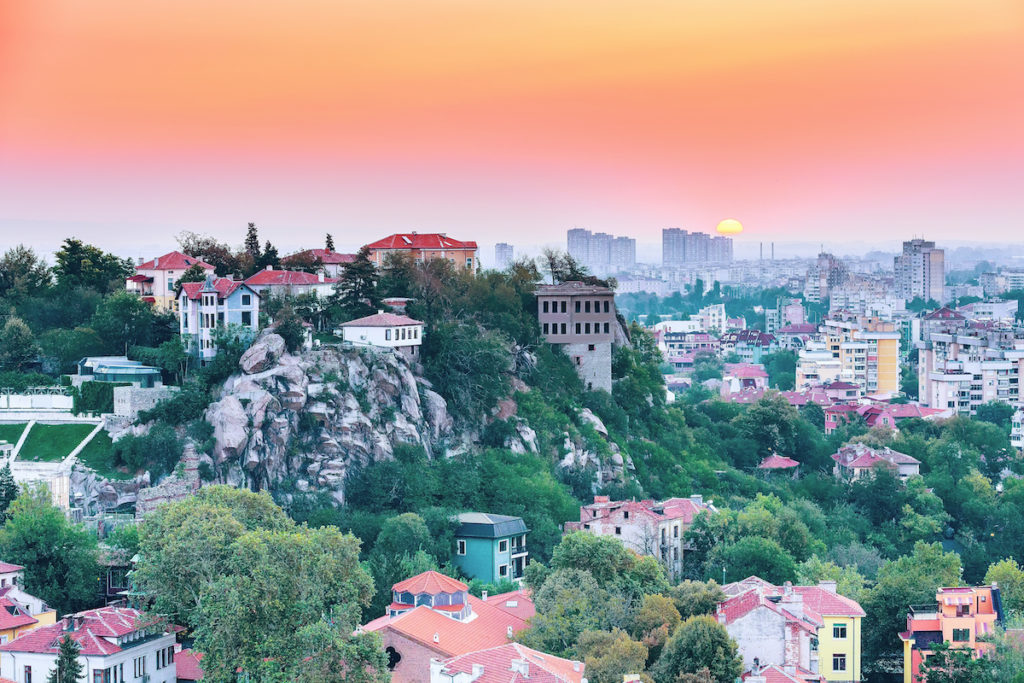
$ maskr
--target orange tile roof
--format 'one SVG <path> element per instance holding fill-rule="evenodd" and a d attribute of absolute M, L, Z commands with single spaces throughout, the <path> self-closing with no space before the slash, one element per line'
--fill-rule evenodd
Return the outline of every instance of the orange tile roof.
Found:
<path fill-rule="evenodd" d="M 520 589 L 515 591 L 494 595 L 488 596 L 485 602 L 490 605 L 525 620 L 532 618 L 536 613 L 536 609 L 533 601 L 531 591 L 524 589 Z"/>
<path fill-rule="evenodd" d="M 585 666 L 582 662 L 565 659 L 531 649 L 515 642 L 496 647 L 450 658 L 443 662 L 443 673 L 450 676 L 458 673 L 471 674 L 475 665 L 483 666 L 482 676 L 474 679 L 474 683 L 517 683 L 528 680 L 532 683 L 581 683 Z M 526 677 L 511 666 L 514 661 L 524 662 L 529 669 Z"/>
<path fill-rule="evenodd" d="M 369 249 L 396 249 L 403 250 L 414 249 L 445 250 L 476 250 L 478 244 L 474 241 L 462 241 L 451 238 L 443 234 L 435 233 L 420 234 L 416 233 L 397 233 L 365 245 Z"/>
<path fill-rule="evenodd" d="M 173 251 L 169 253 L 141 264 L 136 267 L 136 271 L 151 270 L 184 270 L 198 263 L 204 269 L 209 270 L 213 270 L 214 266 L 199 259 L 187 255 L 179 251 Z"/>
<path fill-rule="evenodd" d="M 430 570 L 404 580 L 393 585 L 391 590 L 401 592 L 409 592 L 414 594 L 425 593 L 433 594 L 442 593 L 455 593 L 469 590 L 467 585 L 457 580 L 442 574 L 436 571 Z"/>

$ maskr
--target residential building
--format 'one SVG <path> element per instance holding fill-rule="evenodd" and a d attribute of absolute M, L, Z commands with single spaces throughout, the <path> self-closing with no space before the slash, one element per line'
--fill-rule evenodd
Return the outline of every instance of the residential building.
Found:
<path fill-rule="evenodd" d="M 921 316 L 919 327 L 919 335 L 914 342 L 929 342 L 932 334 L 951 334 L 961 332 L 969 326 L 966 316 L 959 312 L 944 306 Z"/>
<path fill-rule="evenodd" d="M 215 331 L 235 325 L 255 331 L 259 329 L 259 311 L 260 295 L 241 280 L 208 276 L 204 282 L 184 283 L 178 299 L 179 332 L 190 353 L 197 356 L 203 366 L 216 356 Z"/>
<path fill-rule="evenodd" d="M 611 347 L 620 331 L 615 309 L 614 292 L 607 287 L 574 281 L 553 285 L 540 285 L 536 291 L 539 323 L 543 337 L 546 342 L 558 347 L 570 358 L 588 390 L 602 389 L 611 393 Z"/>
<path fill-rule="evenodd" d="M 418 263 L 434 259 L 447 259 L 458 268 L 479 269 L 477 254 L 478 247 L 476 241 L 463 241 L 448 237 L 445 233 L 430 233 L 422 234 L 413 232 L 394 234 L 366 245 L 370 252 L 370 260 L 380 267 L 389 253 L 407 253 Z"/>
<path fill-rule="evenodd" d="M 583 228 L 575 228 L 567 231 L 567 251 L 572 258 L 595 274 L 601 276 L 627 269 L 636 264 L 636 239 L 623 236 L 616 236 L 601 232 L 594 233 Z"/>
<path fill-rule="evenodd" d="M 262 296 L 296 296 L 313 293 L 323 300 L 333 294 L 333 290 L 337 279 L 325 275 L 323 271 L 315 274 L 302 271 L 277 270 L 268 265 L 264 270 L 259 271 L 245 280 L 245 284 Z"/>
<path fill-rule="evenodd" d="M 700 265 L 715 263 L 722 264 L 731 263 L 733 258 L 733 243 L 732 238 L 721 236 L 715 236 L 702 232 L 691 232 L 677 228 L 668 228 L 662 230 L 662 261 L 664 266 L 677 266 Z"/>
<path fill-rule="evenodd" d="M 356 346 L 388 348 L 404 355 L 411 360 L 418 358 L 423 332 L 423 322 L 403 315 L 379 311 L 375 314 L 343 323 L 340 327 L 343 340 Z"/>
<path fill-rule="evenodd" d="M 720 394 L 725 397 L 750 389 L 765 391 L 768 387 L 768 374 L 763 365 L 743 363 L 725 363 L 720 388 Z"/>
<path fill-rule="evenodd" d="M 695 319 L 699 321 L 701 325 L 702 331 L 722 333 L 727 329 L 727 322 L 728 318 L 724 304 L 711 304 L 711 305 L 701 308 L 696 315 L 691 316 L 691 319 Z"/>
<path fill-rule="evenodd" d="M 1011 445 L 1019 451 L 1024 452 L 1024 408 L 1018 408 L 1015 412 L 1011 419 Z"/>
<path fill-rule="evenodd" d="M 521 593 L 515 601 L 515 608 L 503 609 L 504 603 L 485 601 L 469 594 L 467 584 L 433 571 L 428 571 L 392 585 L 392 601 L 386 614 L 360 627 L 361 632 L 378 632 L 382 639 L 393 683 L 426 683 L 430 681 L 431 660 L 441 660 L 506 645 L 513 642 L 515 634 L 527 627 L 527 621 L 535 612 L 527 595 Z"/>
<path fill-rule="evenodd" d="M 99 356 L 82 358 L 77 364 L 78 374 L 70 376 L 72 385 L 77 387 L 88 381 L 119 383 L 129 383 L 138 388 L 148 388 L 162 386 L 162 374 L 159 368 L 145 365 L 138 361 L 130 360 L 125 356 Z"/>
<path fill-rule="evenodd" d="M 741 676 L 742 683 L 822 683 L 826 680 L 820 675 L 794 666 L 764 665 L 757 664 Z"/>
<path fill-rule="evenodd" d="M 495 246 L 495 268 L 499 270 L 504 270 L 514 261 L 514 249 L 513 245 L 506 243 L 497 243 Z"/>
<path fill-rule="evenodd" d="M 895 451 L 888 447 L 873 448 L 861 443 L 854 443 L 843 446 L 831 457 L 835 463 L 833 472 L 835 476 L 852 480 L 856 480 L 878 467 L 885 467 L 903 481 L 920 474 L 920 461 L 906 454 Z"/>
<path fill-rule="evenodd" d="M 174 658 L 176 669 L 178 683 L 197 683 L 203 679 L 203 672 L 201 667 L 202 653 L 197 653 L 190 649 L 183 649 L 176 652 Z"/>
<path fill-rule="evenodd" d="M 734 352 L 743 363 L 754 364 L 762 363 L 763 357 L 778 350 L 777 340 L 774 336 L 757 330 L 748 330 L 750 329 L 724 333 L 719 340 L 720 352 L 724 357 Z"/>
<path fill-rule="evenodd" d="M 522 581 L 528 558 L 526 543 L 527 528 L 521 517 L 516 517 L 473 512 L 458 515 L 459 526 L 455 532 L 456 544 L 454 563 L 468 576 L 489 583 L 496 583 L 509 580 Z"/>
<path fill-rule="evenodd" d="M 538 683 L 584 683 L 584 664 L 579 661 L 568 660 L 538 651 L 517 643 L 512 643 L 441 660 L 431 660 L 429 683 L 521 683 L 527 681 Z"/>
<path fill-rule="evenodd" d="M 799 350 L 796 372 L 795 386 L 799 388 L 815 386 L 830 382 L 837 381 L 841 373 L 841 364 L 838 355 L 834 355 L 826 342 L 822 341 L 808 340 L 804 348 Z"/>
<path fill-rule="evenodd" d="M 67 616 L 54 624 L 37 628 L 7 643 L 0 646 L 0 675 L 20 683 L 39 683 L 44 681 L 56 664 L 60 639 L 70 637 L 82 647 L 79 658 L 86 681 L 93 683 L 127 683 L 131 681 L 147 681 L 151 683 L 175 683 L 177 679 L 175 660 L 175 637 L 159 620 L 148 618 L 134 608 L 109 606 Z"/>
<path fill-rule="evenodd" d="M 21 587 L 25 567 L 0 561 L 0 644 L 6 644 L 21 635 L 37 628 L 54 624 L 56 620 L 56 611 L 52 609 L 42 600 L 24 591 Z"/>
<path fill-rule="evenodd" d="M 337 278 L 341 275 L 345 264 L 354 262 L 356 255 L 348 253 L 341 253 L 325 249 L 309 249 L 281 258 L 281 264 L 286 267 L 298 263 L 315 263 L 319 265 L 318 272 L 322 272 L 326 277 Z"/>
<path fill-rule="evenodd" d="M 198 264 L 208 275 L 214 275 L 214 266 L 201 260 L 176 251 L 171 252 L 148 261 L 139 260 L 135 273 L 125 281 L 127 291 L 134 293 L 161 310 L 173 310 L 177 302 L 175 293 L 176 285 L 182 274 L 191 267 Z"/>
<path fill-rule="evenodd" d="M 990 586 L 970 587 L 944 587 L 938 589 L 935 603 L 909 606 L 907 617 L 907 630 L 899 634 L 904 644 L 904 655 L 903 676 L 904 683 L 918 683 L 922 664 L 933 651 L 934 645 L 944 642 L 956 648 L 970 649 L 976 658 L 993 649 L 993 644 L 981 641 L 979 637 L 993 634 L 997 626 L 1002 626 L 1004 618 L 1000 589 L 994 584 Z"/>
<path fill-rule="evenodd" d="M 775 309 L 765 309 L 765 332 L 775 335 L 783 327 L 794 325 L 801 326 L 806 324 L 806 313 L 802 303 L 797 299 L 778 299 Z"/>
<path fill-rule="evenodd" d="M 859 385 L 864 394 L 885 394 L 894 395 L 899 392 L 900 374 L 900 345 L 901 335 L 892 322 L 837 313 L 832 315 L 823 322 L 823 332 L 826 342 L 834 358 L 838 358 L 840 362 L 839 379 Z"/>
<path fill-rule="evenodd" d="M 858 603 L 837 593 L 835 581 L 822 581 L 816 586 L 793 586 L 788 582 L 782 586 L 775 586 L 757 577 L 748 578 L 722 587 L 728 599 L 718 604 L 716 615 L 738 646 L 745 668 L 750 669 L 773 665 L 819 675 L 831 683 L 845 683 L 861 681 L 862 618 L 866 615 Z"/>
<path fill-rule="evenodd" d="M 945 281 L 944 258 L 944 250 L 935 247 L 935 242 L 922 240 L 921 238 L 903 242 L 903 252 L 894 259 L 896 295 L 908 301 L 918 297 L 926 301 L 931 300 L 941 303 L 945 302 L 944 289 Z"/>
<path fill-rule="evenodd" d="M 636 265 L 636 239 L 624 236 L 612 237 L 610 248 L 610 256 L 609 260 L 610 270 L 617 272 L 630 268 Z"/>
<path fill-rule="evenodd" d="M 927 339 L 918 344 L 919 399 L 922 404 L 933 408 L 950 409 L 962 414 L 974 414 L 978 406 L 989 401 L 998 401 L 1022 407 L 1021 378 L 1024 374 L 1024 332 L 1007 328 L 985 326 L 980 328 L 969 328 L 953 333 L 931 332 Z"/>
<path fill-rule="evenodd" d="M 652 500 L 634 501 L 611 501 L 609 496 L 595 496 L 592 504 L 581 506 L 579 522 L 569 521 L 564 524 L 565 532 L 582 531 L 600 536 L 611 536 L 619 539 L 628 548 L 639 554 L 654 557 L 664 565 L 671 580 L 679 580 L 682 574 L 685 534 L 699 513 L 717 511 L 711 501 L 705 502 L 700 494 L 687 498 L 673 498 L 658 502 Z"/>
<path fill-rule="evenodd" d="M 1019 301 L 1015 299 L 1003 300 L 999 299 L 984 301 L 980 301 L 964 305 L 957 309 L 967 320 L 979 322 L 992 322 L 1007 326 L 1011 326 L 1015 323 L 1018 312 Z"/>
<path fill-rule="evenodd" d="M 844 284 L 849 274 L 846 264 L 832 254 L 822 252 L 807 271 L 803 294 L 808 302 L 817 303 L 829 298 L 832 290 Z"/>

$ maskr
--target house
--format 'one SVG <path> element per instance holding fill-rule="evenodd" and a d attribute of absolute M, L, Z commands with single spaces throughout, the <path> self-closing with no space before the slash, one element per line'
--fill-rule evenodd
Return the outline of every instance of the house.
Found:
<path fill-rule="evenodd" d="M 36 628 L 54 624 L 56 620 L 56 611 L 52 609 L 42 600 L 23 591 L 21 587 L 24 567 L 0 561 L 0 644 L 8 643 L 19 636 Z"/>
<path fill-rule="evenodd" d="M 1024 408 L 1018 408 L 1013 415 L 1011 419 L 1011 445 L 1019 451 L 1024 452 Z"/>
<path fill-rule="evenodd" d="M 918 683 L 921 664 L 932 653 L 934 644 L 943 642 L 950 643 L 952 647 L 971 649 L 973 656 L 979 657 L 994 647 L 992 643 L 979 641 L 979 637 L 994 633 L 996 627 L 1003 625 L 1004 617 L 1000 589 L 994 584 L 990 586 L 970 587 L 944 587 L 937 590 L 936 603 L 925 605 L 910 606 L 907 616 L 907 630 L 899 634 L 904 644 L 904 683 Z"/>
<path fill-rule="evenodd" d="M 500 602 L 493 604 L 470 595 L 466 584 L 434 571 L 428 571 L 392 585 L 392 602 L 386 614 L 360 627 L 361 632 L 377 632 L 382 638 L 393 683 L 429 683 L 431 660 L 444 660 L 461 655 L 506 645 L 513 642 L 515 634 L 527 627 L 527 619 L 534 614 L 531 600 L 527 618 L 502 608 Z M 524 593 L 521 600 L 528 600 Z"/>
<path fill-rule="evenodd" d="M 380 310 L 375 314 L 343 323 L 340 328 L 344 341 L 358 346 L 392 349 L 412 360 L 418 358 L 423 332 L 423 322 L 401 315 Z"/>
<path fill-rule="evenodd" d="M 901 334 L 893 322 L 860 316 L 836 310 L 823 323 L 823 334 L 828 348 L 834 359 L 838 359 L 840 368 L 839 379 L 858 385 L 863 393 L 896 395 L 899 391 L 900 375 L 899 363 Z"/>
<path fill-rule="evenodd" d="M 260 295 L 242 281 L 208 276 L 204 282 L 184 283 L 178 301 L 179 332 L 191 354 L 198 356 L 203 366 L 217 355 L 214 331 L 235 325 L 255 331 L 259 329 L 259 311 Z"/>
<path fill-rule="evenodd" d="M 908 455 L 895 451 L 888 447 L 874 448 L 858 443 L 844 445 L 831 457 L 835 463 L 833 471 L 834 476 L 855 480 L 879 466 L 889 469 L 899 478 L 904 481 L 920 473 L 920 461 Z"/>
<path fill-rule="evenodd" d="M 473 241 L 462 241 L 451 238 L 443 233 L 430 233 L 422 234 L 413 232 L 393 234 L 364 246 L 369 250 L 370 260 L 380 267 L 389 253 L 408 253 L 418 264 L 433 259 L 446 259 L 457 267 L 471 269 L 480 268 L 477 256 L 477 243 Z"/>
<path fill-rule="evenodd" d="M 740 676 L 743 683 L 825 683 L 826 679 L 820 675 L 795 666 L 763 665 L 757 664 Z"/>
<path fill-rule="evenodd" d="M 536 290 L 539 323 L 544 341 L 562 350 L 569 357 L 588 390 L 602 389 L 610 393 L 612 388 L 611 373 L 612 345 L 620 331 L 617 317 L 613 290 L 605 286 L 588 284 L 580 281 L 570 281 L 554 285 L 540 285 Z"/>
<path fill-rule="evenodd" d="M 441 660 L 430 660 L 430 683 L 520 683 L 526 680 L 536 683 L 582 683 L 586 680 L 583 676 L 585 666 L 582 662 L 565 659 L 531 649 L 516 642 Z"/>
<path fill-rule="evenodd" d="M 763 357 L 777 350 L 778 346 L 776 338 L 772 335 L 757 330 L 745 329 L 723 334 L 720 339 L 720 352 L 724 357 L 734 352 L 744 363 L 753 364 L 758 364 L 762 362 Z"/>
<path fill-rule="evenodd" d="M 345 264 L 354 262 L 356 254 L 339 253 L 332 250 L 322 249 L 308 249 L 285 257 L 281 259 L 282 265 L 288 266 L 297 263 L 317 263 L 321 272 L 327 277 L 334 278 L 339 277 Z"/>
<path fill-rule="evenodd" d="M 201 667 L 202 653 L 197 653 L 190 649 L 182 649 L 174 653 L 174 660 L 177 671 L 177 679 L 178 683 L 195 683 L 203 679 L 203 672 Z"/>
<path fill-rule="evenodd" d="M 651 500 L 633 501 L 611 501 L 609 496 L 594 496 L 594 503 L 580 507 L 580 522 L 569 521 L 564 524 L 565 532 L 582 531 L 596 535 L 617 537 L 628 548 L 639 554 L 654 557 L 664 565 L 668 575 L 674 582 L 682 577 L 685 532 L 689 529 L 697 515 L 702 512 L 716 512 L 711 501 L 705 502 L 700 494 L 687 498 L 671 498 L 661 502 Z"/>
<path fill-rule="evenodd" d="M 768 374 L 763 365 L 744 363 L 726 363 L 723 370 L 720 391 L 721 395 L 726 398 L 731 395 L 748 389 L 765 391 L 768 387 Z"/>
<path fill-rule="evenodd" d="M 177 251 L 172 252 L 145 262 L 139 259 L 135 274 L 126 279 L 126 290 L 134 293 L 161 310 L 173 310 L 177 302 L 175 294 L 176 284 L 181 275 L 194 265 L 198 265 L 209 275 L 214 275 L 214 266 L 201 260 Z"/>
<path fill-rule="evenodd" d="M 823 407 L 824 417 L 824 430 L 826 435 L 830 435 L 842 424 L 850 422 L 854 415 L 858 415 L 857 406 L 848 404 L 835 404 Z"/>
<path fill-rule="evenodd" d="M 762 460 L 758 465 L 758 469 L 767 472 L 780 471 L 787 472 L 791 472 L 792 476 L 796 477 L 800 463 L 793 459 L 773 453 Z"/>
<path fill-rule="evenodd" d="M 818 325 L 810 323 L 802 323 L 800 324 L 789 324 L 779 328 L 772 333 L 777 338 L 780 348 L 785 349 L 798 351 L 806 347 L 807 343 L 817 337 Z"/>
<path fill-rule="evenodd" d="M 832 683 L 861 681 L 861 651 L 862 635 L 861 622 L 865 614 L 859 603 L 836 593 L 836 582 L 822 581 L 816 586 L 773 585 L 757 577 L 750 577 L 742 581 L 728 584 L 722 588 L 728 597 L 717 606 L 716 617 L 737 644 L 746 669 L 752 670 L 774 665 L 797 674 L 802 670 Z"/>
<path fill-rule="evenodd" d="M 467 576 L 489 583 L 495 583 L 508 580 L 522 581 L 527 562 L 526 535 L 529 530 L 521 518 L 509 516 L 472 512 L 458 515 L 459 526 L 455 533 L 456 547 L 454 562 Z"/>
<path fill-rule="evenodd" d="M 145 680 L 151 683 L 175 683 L 177 679 L 174 657 L 175 636 L 157 620 L 148 618 L 134 608 L 110 606 L 67 616 L 54 624 L 37 628 L 0 647 L 0 674 L 21 683 L 39 683 L 46 679 L 57 660 L 59 641 L 69 636 L 81 646 L 80 662 L 87 682 L 94 683 L 118 683 Z"/>
<path fill-rule="evenodd" d="M 839 381 L 832 381 L 823 385 L 823 389 L 830 400 L 838 403 L 849 402 L 854 402 L 859 398 L 861 390 L 860 385 L 849 382 Z"/>
<path fill-rule="evenodd" d="M 84 358 L 77 362 L 78 373 L 70 377 L 72 385 L 77 387 L 88 381 L 123 383 L 128 383 L 137 388 L 150 388 L 163 386 L 162 375 L 160 368 L 145 365 L 138 361 L 130 360 L 125 356 L 101 356 Z"/>
<path fill-rule="evenodd" d="M 289 296 L 295 296 L 313 293 L 319 298 L 326 298 L 332 294 L 336 279 L 331 277 L 326 277 L 323 272 L 313 274 L 302 271 L 276 270 L 268 266 L 263 270 L 259 271 L 245 280 L 245 284 L 264 297 L 268 295 Z"/>

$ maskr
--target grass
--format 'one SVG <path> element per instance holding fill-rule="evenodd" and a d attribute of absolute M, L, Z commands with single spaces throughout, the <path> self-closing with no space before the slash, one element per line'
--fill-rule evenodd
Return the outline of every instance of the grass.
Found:
<path fill-rule="evenodd" d="M 133 475 L 115 468 L 111 438 L 106 431 L 100 431 L 78 455 L 78 460 L 95 471 L 99 475 L 110 480 L 124 480 L 131 479 Z"/>
<path fill-rule="evenodd" d="M 50 462 L 59 462 L 71 452 L 96 426 L 91 424 L 65 424 L 49 425 L 36 423 L 30 432 L 18 456 L 19 460 Z"/>
<path fill-rule="evenodd" d="M 0 441 L 6 441 L 13 446 L 16 445 L 27 423 L 20 423 L 18 424 L 0 424 Z"/>

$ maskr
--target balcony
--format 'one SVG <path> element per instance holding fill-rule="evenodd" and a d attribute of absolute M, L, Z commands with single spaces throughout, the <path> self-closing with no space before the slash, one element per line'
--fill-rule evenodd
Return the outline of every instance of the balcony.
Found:
<path fill-rule="evenodd" d="M 510 553 L 511 557 L 515 557 L 524 556 L 528 554 L 527 548 L 525 543 L 521 543 L 517 544 L 510 544 Z"/>
<path fill-rule="evenodd" d="M 910 605 L 909 612 L 912 618 L 917 619 L 938 619 L 940 613 L 939 606 L 936 602 L 931 604 L 919 605 Z"/>

